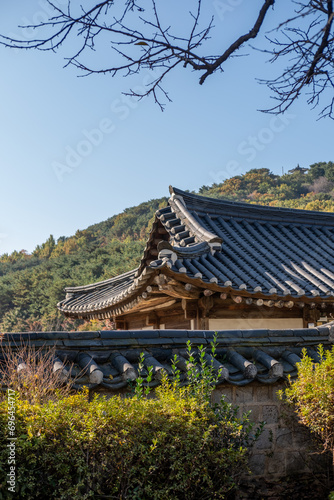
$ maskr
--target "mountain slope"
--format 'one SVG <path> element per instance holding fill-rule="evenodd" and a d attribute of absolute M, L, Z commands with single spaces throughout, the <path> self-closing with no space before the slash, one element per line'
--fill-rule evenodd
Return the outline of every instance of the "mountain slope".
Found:
<path fill-rule="evenodd" d="M 82 323 L 82 321 L 65 319 L 56 308 L 56 303 L 64 297 L 64 286 L 82 285 L 106 279 L 134 268 L 138 265 L 156 210 L 166 205 L 167 197 L 142 203 L 104 221 L 77 232 L 73 237 L 62 237 L 55 241 L 52 235 L 45 243 L 37 246 L 32 254 L 23 251 L 16 251 L 9 255 L 5 254 L 0 257 L 0 331 L 26 331 L 98 328 L 104 325 L 99 322 Z M 228 179 L 222 183 L 201 187 L 198 193 L 206 196 L 267 205 L 314 210 L 334 211 L 334 163 L 321 162 L 311 166 L 307 174 L 298 169 L 284 176 L 273 175 L 268 169 L 253 169 L 245 174 Z"/>

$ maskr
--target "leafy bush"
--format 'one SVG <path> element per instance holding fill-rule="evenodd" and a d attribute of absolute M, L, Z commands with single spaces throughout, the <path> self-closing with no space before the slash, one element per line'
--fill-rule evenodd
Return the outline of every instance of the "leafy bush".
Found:
<path fill-rule="evenodd" d="M 245 443 L 249 426 L 248 422 L 237 419 L 234 410 L 226 403 L 222 403 L 219 411 L 213 409 L 205 402 L 201 403 L 185 389 L 177 390 L 165 382 L 157 391 L 157 397 L 147 399 L 125 398 L 115 396 L 109 399 L 97 396 L 89 403 L 87 392 L 41 405 L 31 405 L 21 400 L 17 400 L 16 428 L 18 437 L 16 444 L 19 498 L 37 499 L 42 498 L 73 499 L 98 498 L 98 494 L 120 499 L 205 499 L 224 498 L 236 485 L 241 472 L 245 469 L 247 454 Z M 1 463 L 6 464 L 6 416 L 4 411 L 1 415 Z M 1 470 L 2 484 L 6 481 L 6 470 Z"/>
<path fill-rule="evenodd" d="M 329 450 L 333 453 L 334 460 L 334 347 L 330 350 L 324 351 L 324 347 L 320 345 L 318 351 L 320 359 L 319 363 L 315 363 L 307 354 L 304 348 L 301 362 L 297 364 L 298 376 L 296 380 L 291 382 L 284 392 L 280 391 L 280 397 L 289 403 L 294 405 L 297 414 L 301 423 L 307 426 L 309 429 L 322 443 L 324 451 Z"/>
<path fill-rule="evenodd" d="M 254 429 L 246 414 L 238 419 L 237 410 L 223 400 L 218 404 L 210 404 L 210 397 L 217 377 L 211 365 L 204 360 L 205 352 L 201 347 L 198 362 L 191 353 L 190 366 L 190 382 L 187 386 L 182 382 L 177 366 L 177 358 L 173 358 L 175 376 L 171 382 L 166 373 L 162 374 L 162 382 L 152 398 L 144 384 L 150 382 L 153 373 L 150 368 L 146 383 L 140 375 L 133 393 L 125 396 L 117 395 L 110 397 L 96 395 L 90 401 L 88 389 L 76 395 L 61 395 L 46 402 L 39 401 L 32 403 L 24 398 L 24 393 L 16 392 L 16 435 L 17 493 L 21 499 L 74 499 L 103 498 L 140 500 L 215 499 L 227 498 L 237 485 L 240 477 L 247 469 L 248 451 L 258 434 L 259 430 L 253 435 Z M 8 452 L 8 417 L 5 401 L 0 406 L 0 465 L 0 499 L 9 499 L 6 483 Z"/>

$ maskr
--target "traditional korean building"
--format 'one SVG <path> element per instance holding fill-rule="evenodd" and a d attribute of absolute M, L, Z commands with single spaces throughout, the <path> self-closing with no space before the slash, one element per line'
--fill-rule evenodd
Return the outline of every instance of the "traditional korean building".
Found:
<path fill-rule="evenodd" d="M 311 487 L 304 488 L 316 498 L 326 498 L 317 491 L 314 478 L 316 473 L 325 474 L 327 465 L 314 454 L 314 446 L 307 432 L 282 405 L 277 396 L 277 391 L 284 388 L 288 379 L 298 376 L 296 366 L 305 351 L 315 364 L 320 360 L 317 348 L 321 343 L 325 350 L 332 348 L 334 341 L 334 214 L 251 205 L 207 198 L 170 188 L 171 196 L 166 207 L 158 211 L 142 258 L 137 269 L 98 283 L 66 289 L 66 298 L 57 305 L 67 316 L 90 319 L 112 319 L 117 329 L 96 331 L 7 333 L 0 335 L 0 359 L 6 356 L 6 349 L 18 350 L 26 344 L 37 349 L 55 348 L 53 370 L 73 379 L 73 388 L 80 389 L 84 384 L 89 390 L 111 394 L 126 392 L 139 375 L 145 385 L 154 388 L 160 383 L 163 373 L 173 380 L 172 359 L 176 358 L 182 384 L 189 384 L 189 350 L 198 358 L 200 345 L 205 351 L 205 361 L 212 365 L 218 377 L 213 397 L 218 402 L 222 395 L 242 411 L 251 411 L 251 418 L 256 422 L 266 422 L 263 432 L 253 451 L 250 464 L 253 475 L 248 479 L 245 495 L 239 498 L 288 498 L 287 478 L 293 474 L 293 486 L 311 475 Z M 291 498 L 304 498 L 295 485 Z M 20 357 L 18 370 L 28 369 Z M 215 338 L 216 342 L 215 357 L 210 349 Z M 153 380 L 146 376 L 152 366 Z"/>
<path fill-rule="evenodd" d="M 137 269 L 98 283 L 66 289 L 66 298 L 57 305 L 67 316 L 86 319 L 113 319 L 117 328 L 128 330 L 150 329 L 227 330 L 267 328 L 276 329 L 313 327 L 326 322 L 334 315 L 334 214 L 310 211 L 253 205 L 199 196 L 171 187 L 168 205 L 158 211 L 140 263 Z"/>
<path fill-rule="evenodd" d="M 297 172 L 301 174 L 305 174 L 310 169 L 306 168 L 303 168 L 299 166 L 301 165 L 297 164 L 297 167 L 294 168 L 288 171 L 289 174 L 297 173 Z"/>

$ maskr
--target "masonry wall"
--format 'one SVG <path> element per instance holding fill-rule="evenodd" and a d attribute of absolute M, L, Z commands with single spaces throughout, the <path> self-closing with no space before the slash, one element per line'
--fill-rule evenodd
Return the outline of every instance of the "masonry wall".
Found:
<path fill-rule="evenodd" d="M 239 414 L 251 410 L 251 420 L 257 423 L 262 421 L 266 422 L 263 432 L 255 445 L 250 462 L 250 466 L 252 473 L 252 478 L 263 478 L 275 481 L 287 476 L 314 473 L 324 472 L 324 460 L 326 469 L 327 457 L 314 452 L 319 451 L 306 428 L 298 423 L 296 415 L 278 400 L 277 391 L 284 388 L 284 383 L 268 384 L 253 383 L 242 387 L 227 385 L 221 385 L 213 392 L 214 401 L 218 402 L 223 393 L 227 401 L 239 407 Z"/>

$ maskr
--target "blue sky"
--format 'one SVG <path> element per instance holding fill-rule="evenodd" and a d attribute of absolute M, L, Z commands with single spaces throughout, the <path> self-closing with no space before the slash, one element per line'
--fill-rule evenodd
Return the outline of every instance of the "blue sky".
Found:
<path fill-rule="evenodd" d="M 30 51 L 15 51 L 0 47 L 1 72 L 0 131 L 1 142 L 0 253 L 24 249 L 31 251 L 53 234 L 55 238 L 72 235 L 75 231 L 105 219 L 143 201 L 168 195 L 168 184 L 184 189 L 196 190 L 204 184 L 209 185 L 254 168 L 266 167 L 279 174 L 297 165 L 307 166 L 315 162 L 333 160 L 333 122 L 329 119 L 317 121 L 318 113 L 307 106 L 305 97 L 294 105 L 283 118 L 261 113 L 256 110 L 271 104 L 269 90 L 255 81 L 255 77 L 270 77 L 277 73 L 264 54 L 256 53 L 247 58 L 235 58 L 226 65 L 225 72 L 211 76 L 203 86 L 198 85 L 198 73 L 180 70 L 169 76 L 165 86 L 174 102 L 167 104 L 164 113 L 149 99 L 137 102 L 122 95 L 129 87 L 142 86 L 148 73 L 138 74 L 130 81 L 123 77 L 97 76 L 78 78 L 76 68 L 63 69 L 63 56 L 69 47 L 59 54 Z M 204 2 L 205 14 L 215 13 L 218 46 L 224 46 L 224 39 L 229 41 L 254 18 L 253 5 L 260 5 L 260 1 L 227 0 L 223 2 Z M 16 25 L 45 16 L 45 2 L 14 0 L 4 5 L 0 28 L 3 34 L 22 34 Z M 266 28 L 288 9 L 284 6 L 270 15 Z M 169 2 L 168 16 L 177 11 L 177 1 Z M 217 16 L 217 6 L 230 6 L 223 15 Z M 96 54 L 97 62 L 110 53 Z"/>

